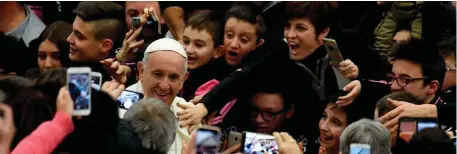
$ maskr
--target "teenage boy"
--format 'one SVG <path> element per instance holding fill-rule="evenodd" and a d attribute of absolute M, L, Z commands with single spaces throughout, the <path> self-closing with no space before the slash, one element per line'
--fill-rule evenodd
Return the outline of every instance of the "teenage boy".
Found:
<path fill-rule="evenodd" d="M 103 69 L 102 65 L 100 65 L 100 61 L 114 56 L 114 51 L 121 42 L 119 42 L 124 28 L 124 8 L 121 6 L 113 2 L 101 2 L 80 2 L 73 12 L 76 16 L 73 25 L 73 31 L 67 39 L 70 45 L 70 52 L 69 57 L 72 62 L 75 63 L 70 66 L 88 66 L 92 68 L 92 71 L 102 73 L 103 81 L 111 80 L 111 76 L 112 76 L 121 83 L 125 83 L 127 79 L 126 75 L 131 73 L 131 69 L 126 66 L 121 67 L 118 63 L 111 60 L 103 64 L 112 69 Z"/>

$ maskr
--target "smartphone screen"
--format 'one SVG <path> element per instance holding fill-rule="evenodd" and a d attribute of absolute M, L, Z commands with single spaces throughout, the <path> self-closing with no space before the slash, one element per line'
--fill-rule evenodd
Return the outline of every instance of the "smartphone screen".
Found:
<path fill-rule="evenodd" d="M 70 73 L 72 74 L 68 74 L 68 88 L 71 96 L 74 102 L 74 110 L 84 110 L 89 109 L 89 102 L 91 97 L 90 94 L 90 87 L 91 89 L 90 82 L 91 82 L 90 75 L 89 73 Z"/>
<path fill-rule="evenodd" d="M 417 132 L 418 132 L 425 128 L 431 128 L 438 127 L 438 125 L 436 121 L 418 121 L 417 124 Z"/>
<path fill-rule="evenodd" d="M 195 149 L 196 147 L 197 154 L 213 154 L 218 153 L 218 147 L 220 140 L 220 136 L 217 130 L 215 130 L 209 129 L 201 128 L 197 130 L 196 135 L 196 139 L 195 141 L 196 145 Z"/>
<path fill-rule="evenodd" d="M 131 91 L 125 90 L 124 90 L 118 98 L 119 99 L 117 99 L 119 103 L 121 108 L 127 109 L 131 107 L 132 105 L 136 103 L 141 99 L 143 98 L 143 94 Z"/>
<path fill-rule="evenodd" d="M 101 77 L 99 76 L 92 75 L 91 78 L 91 86 L 98 90 L 100 89 L 101 85 Z"/>
<path fill-rule="evenodd" d="M 416 133 L 417 129 L 416 121 L 412 120 L 405 120 L 400 122 L 399 135 L 398 137 L 402 140 L 408 144 L 413 135 L 414 134 Z"/>
<path fill-rule="evenodd" d="M 270 135 L 254 133 L 250 132 L 246 132 L 243 137 L 243 153 L 247 153 L 264 154 L 275 154 L 279 153 L 277 144 L 274 137 Z"/>
<path fill-rule="evenodd" d="M 370 154 L 370 149 L 366 149 L 359 147 L 351 147 L 350 152 L 350 154 Z"/>

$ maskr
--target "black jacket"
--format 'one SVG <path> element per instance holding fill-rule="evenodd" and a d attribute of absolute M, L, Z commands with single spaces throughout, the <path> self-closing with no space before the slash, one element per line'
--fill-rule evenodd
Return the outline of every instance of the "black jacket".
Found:
<path fill-rule="evenodd" d="M 326 105 L 327 94 L 333 94 L 339 92 L 335 76 L 331 66 L 325 50 L 323 47 L 318 48 L 315 52 L 306 59 L 299 62 L 292 60 L 289 55 L 289 49 L 285 41 L 278 42 L 269 54 L 263 60 L 255 62 L 250 65 L 232 73 L 203 97 L 201 101 L 207 108 L 210 113 L 222 108 L 229 101 L 243 94 L 255 92 L 257 87 L 274 82 L 279 82 L 283 84 L 289 85 L 287 92 L 289 95 L 294 96 L 292 99 L 296 105 L 297 118 L 292 120 L 299 122 L 304 125 L 303 132 L 309 141 L 317 138 L 319 134 L 318 123 L 321 117 L 322 112 Z"/>

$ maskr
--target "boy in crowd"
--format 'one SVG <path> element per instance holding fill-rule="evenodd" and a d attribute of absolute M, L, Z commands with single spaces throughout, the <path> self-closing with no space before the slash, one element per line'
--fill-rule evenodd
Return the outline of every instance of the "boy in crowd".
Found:
<path fill-rule="evenodd" d="M 189 77 L 186 81 L 183 87 L 184 87 L 181 94 L 184 99 L 188 100 L 192 99 L 197 88 L 206 82 L 212 79 L 220 80 L 223 78 L 219 76 L 219 69 L 212 65 L 212 62 L 223 55 L 223 48 L 222 44 L 223 32 L 223 20 L 219 14 L 212 12 L 208 12 L 196 15 L 195 15 L 188 19 L 183 35 L 182 45 L 186 51 L 188 58 L 188 64 Z"/>
<path fill-rule="evenodd" d="M 262 16 L 258 14 L 261 12 L 255 12 L 253 8 L 245 4 L 234 5 L 226 14 L 226 22 L 224 32 L 224 38 L 223 42 L 225 49 L 225 53 L 224 55 L 226 64 L 232 67 L 239 68 L 245 58 L 252 52 L 264 44 L 263 36 L 266 31 L 266 26 Z"/>
<path fill-rule="evenodd" d="M 131 70 L 128 66 L 120 66 L 117 62 L 117 67 L 113 67 L 114 62 L 109 62 L 109 64 L 103 63 L 112 68 L 104 70 L 100 64 L 99 64 L 101 60 L 114 56 L 114 50 L 121 44 L 124 27 L 124 8 L 121 6 L 113 2 L 80 2 L 73 12 L 76 16 L 73 25 L 73 31 L 67 39 L 70 45 L 69 59 L 75 63 L 71 66 L 87 66 L 91 67 L 93 71 L 102 73 L 103 81 L 111 80 L 111 76 L 115 77 L 120 83 L 125 83 L 127 79 L 127 74 L 130 74 Z"/>

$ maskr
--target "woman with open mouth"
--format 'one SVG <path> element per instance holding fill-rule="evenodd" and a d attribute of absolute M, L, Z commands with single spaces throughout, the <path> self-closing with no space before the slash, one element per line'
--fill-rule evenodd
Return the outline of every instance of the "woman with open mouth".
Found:
<path fill-rule="evenodd" d="M 330 64 L 330 60 L 323 45 L 323 39 L 327 37 L 330 29 L 335 23 L 337 2 L 330 2 L 318 1 L 308 2 L 303 1 L 301 2 L 286 2 L 286 16 L 288 20 L 285 26 L 284 31 L 285 41 L 269 42 L 278 45 L 263 52 L 271 52 L 264 59 L 233 73 L 214 88 L 199 100 L 194 100 L 195 106 L 178 113 L 179 118 L 183 126 L 200 122 L 203 117 L 212 112 L 220 109 L 228 102 L 237 96 L 254 90 L 262 85 L 267 85 L 272 82 L 277 82 L 290 85 L 288 89 L 288 93 L 293 96 L 296 103 L 297 119 L 292 119 L 311 126 L 317 126 L 327 103 L 327 96 L 333 94 L 342 94 L 343 96 L 337 98 L 336 104 L 340 107 L 350 105 L 360 93 L 361 89 L 360 81 L 354 80 L 348 84 L 341 91 L 338 87 L 336 76 Z M 358 76 L 358 67 L 348 59 L 338 64 L 334 64 L 345 78 L 354 79 Z M 313 140 L 318 138 L 319 130 L 317 127 L 304 127 L 303 131 L 308 140 Z M 317 153 L 317 149 L 312 149 L 307 148 L 307 152 Z"/>

